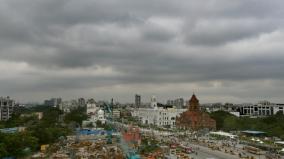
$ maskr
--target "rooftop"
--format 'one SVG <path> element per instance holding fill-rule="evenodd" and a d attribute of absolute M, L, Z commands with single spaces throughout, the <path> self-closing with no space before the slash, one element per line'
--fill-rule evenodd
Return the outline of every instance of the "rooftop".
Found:
<path fill-rule="evenodd" d="M 244 131 L 242 131 L 242 133 L 251 134 L 255 135 L 266 134 L 266 132 L 260 131 L 246 130 Z"/>

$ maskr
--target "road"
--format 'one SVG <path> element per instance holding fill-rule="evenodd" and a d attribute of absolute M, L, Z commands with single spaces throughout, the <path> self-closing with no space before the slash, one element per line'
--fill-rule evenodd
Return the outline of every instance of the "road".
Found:
<path fill-rule="evenodd" d="M 213 159 L 213 158 L 216 159 L 240 159 L 236 156 L 230 155 L 231 154 L 226 154 L 226 153 L 215 150 L 212 150 L 206 147 L 201 146 L 197 146 L 200 148 L 197 150 L 195 151 L 197 151 L 197 155 L 195 154 L 190 154 L 189 156 L 194 158 L 195 159 L 210 159 L 208 158 Z M 189 146 L 196 147 L 196 145 L 195 145 L 191 145 Z"/>
<path fill-rule="evenodd" d="M 200 146 L 198 145 L 197 155 L 195 154 L 190 154 L 189 156 L 194 158 L 195 159 L 238 159 L 240 158 L 236 155 L 233 155 L 226 153 L 222 151 L 222 152 L 217 150 L 213 150 L 209 148 L 202 146 Z M 265 159 L 265 156 L 263 155 L 257 155 L 249 154 L 249 156 L 254 156 L 255 158 L 256 159 Z M 190 146 L 195 147 L 197 147 L 197 145 L 190 144 Z"/>

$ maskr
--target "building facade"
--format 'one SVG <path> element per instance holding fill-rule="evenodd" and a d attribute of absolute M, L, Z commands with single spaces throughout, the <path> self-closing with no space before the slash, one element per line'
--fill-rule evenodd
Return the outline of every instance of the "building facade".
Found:
<path fill-rule="evenodd" d="M 279 112 L 283 114 L 284 108 L 284 104 L 281 104 L 271 103 L 267 101 L 262 101 L 256 104 L 243 104 L 237 105 L 237 106 L 236 110 L 239 111 L 241 116 L 253 116 L 262 117 L 274 115 Z"/>
<path fill-rule="evenodd" d="M 284 112 L 284 104 L 271 103 L 268 101 L 261 101 L 255 104 L 249 103 L 237 104 L 227 103 L 223 104 L 221 103 L 205 104 L 201 107 L 204 107 L 202 108 L 209 112 L 220 111 L 225 111 L 235 115 L 239 117 L 243 116 L 256 117 L 264 117 L 272 115 L 274 115 L 279 112 L 283 114 Z"/>
<path fill-rule="evenodd" d="M 179 109 L 183 109 L 184 107 L 184 99 L 182 98 L 178 98 L 174 100 L 167 100 L 167 105 L 172 105 Z"/>
<path fill-rule="evenodd" d="M 96 126 L 96 122 L 99 121 L 103 124 L 107 123 L 106 122 L 105 111 L 103 110 L 98 106 L 97 105 L 95 101 L 93 100 L 88 100 L 87 104 L 87 108 L 86 113 L 88 116 L 88 120 L 84 120 L 82 123 L 82 126 L 85 127 L 91 124 L 91 125 Z"/>
<path fill-rule="evenodd" d="M 61 105 L 62 101 L 62 99 L 60 98 L 50 98 L 52 99 L 45 100 L 44 103 L 45 106 L 55 107 L 59 107 Z"/>
<path fill-rule="evenodd" d="M 215 120 L 210 118 L 210 117 L 207 113 L 200 110 L 199 100 L 198 100 L 194 94 L 193 94 L 188 104 L 188 110 L 182 113 L 176 120 L 177 128 L 193 130 L 208 129 L 216 129 L 216 122 Z"/>
<path fill-rule="evenodd" d="M 10 119 L 15 110 L 16 109 L 16 105 L 14 100 L 9 97 L 0 97 L 0 120 L 4 120 L 5 121 L 9 119 L 9 117 Z"/>
<path fill-rule="evenodd" d="M 87 111 L 86 109 L 87 113 L 86 111 L 87 115 L 91 115 L 96 113 L 97 111 L 98 109 L 99 111 L 99 108 L 96 104 L 94 100 L 89 100 L 87 103 Z"/>
<path fill-rule="evenodd" d="M 121 117 L 120 112 L 121 111 L 117 109 L 113 109 L 112 114 L 113 119 L 119 119 Z"/>
<path fill-rule="evenodd" d="M 62 103 L 59 105 L 59 109 L 66 113 L 72 112 L 70 111 L 79 107 L 77 100 L 73 100 L 75 99 L 72 100 L 60 102 Z"/>
<path fill-rule="evenodd" d="M 155 96 L 152 96 L 151 99 L 150 107 L 154 109 L 157 109 L 158 106 L 157 99 Z"/>
<path fill-rule="evenodd" d="M 141 107 L 141 95 L 136 94 L 135 97 L 135 107 L 137 108 Z"/>
<path fill-rule="evenodd" d="M 180 115 L 183 112 L 187 110 L 185 109 L 167 108 L 159 107 L 155 109 L 151 108 L 142 108 L 138 110 L 134 110 L 132 116 L 134 116 L 138 117 L 142 124 L 153 125 L 160 127 L 166 127 L 175 128 L 176 126 L 176 117 Z"/>
<path fill-rule="evenodd" d="M 84 98 L 80 98 L 79 97 L 78 102 L 79 107 L 85 107 L 86 106 L 86 102 Z"/>
<path fill-rule="evenodd" d="M 151 99 L 151 107 L 149 108 L 144 108 L 134 109 L 132 113 L 132 116 L 138 117 L 142 124 L 153 125 L 160 127 L 164 127 L 175 128 L 176 126 L 176 117 L 180 115 L 183 112 L 187 110 L 185 109 L 177 109 L 174 107 L 166 107 L 158 106 L 157 100 L 155 96 L 154 95 Z"/>

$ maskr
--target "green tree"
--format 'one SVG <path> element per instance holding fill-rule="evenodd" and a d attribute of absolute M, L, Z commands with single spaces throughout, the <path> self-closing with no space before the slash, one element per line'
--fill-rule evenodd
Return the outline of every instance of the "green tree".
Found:
<path fill-rule="evenodd" d="M 97 120 L 96 123 L 96 127 L 102 128 L 103 126 L 102 122 L 99 120 Z"/>
<path fill-rule="evenodd" d="M 3 143 L 0 143 L 0 158 L 3 157 L 7 156 L 8 154 L 7 150 L 6 149 L 7 146 Z"/>
<path fill-rule="evenodd" d="M 210 114 L 211 118 L 213 118 L 216 122 L 216 128 L 219 130 L 224 128 L 224 120 L 228 117 L 232 117 L 233 115 L 227 112 L 223 111 L 215 111 L 217 112 L 213 112 Z"/>
<path fill-rule="evenodd" d="M 81 125 L 83 120 L 85 120 L 89 117 L 86 114 L 86 108 L 82 107 L 80 107 L 78 108 L 73 110 L 69 113 L 65 115 L 64 121 L 67 123 L 75 122 L 80 124 Z"/>
<path fill-rule="evenodd" d="M 210 114 L 211 117 L 216 120 L 217 128 L 218 129 L 229 131 L 234 130 L 257 130 L 266 132 L 270 136 L 276 136 L 281 138 L 284 139 L 284 116 L 282 112 L 279 112 L 275 115 L 274 115 L 267 117 L 260 118 L 240 117 L 236 117 L 226 112 L 221 111 L 217 111 Z"/>
<path fill-rule="evenodd" d="M 38 142 L 37 138 L 33 137 L 30 133 L 24 132 L 20 132 L 22 133 L 5 134 L 1 134 L 1 146 L 0 144 L 1 157 L 6 156 L 25 157 L 23 156 L 27 155 L 25 150 L 28 149 L 32 151 L 36 150 L 36 149 L 38 146 Z"/>
<path fill-rule="evenodd" d="M 229 116 L 225 118 L 223 124 L 223 128 L 225 131 L 238 130 L 239 126 L 238 123 L 238 121 L 237 117 L 231 116 Z"/>

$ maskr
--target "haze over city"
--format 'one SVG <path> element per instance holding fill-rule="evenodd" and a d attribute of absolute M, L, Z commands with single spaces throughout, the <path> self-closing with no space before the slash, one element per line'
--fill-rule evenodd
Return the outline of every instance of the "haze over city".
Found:
<path fill-rule="evenodd" d="M 183 97 L 187 99 L 195 92 L 203 103 L 210 102 L 256 102 L 264 99 L 275 102 L 284 102 L 283 98 L 284 38 L 283 20 L 284 2 L 280 0 L 240 0 L 236 1 L 218 0 L 210 0 L 205 3 L 200 1 L 184 0 L 179 1 L 163 0 L 144 1 L 122 0 L 95 1 L 91 0 L 78 1 L 74 0 L 55 0 L 41 1 L 27 0 L 23 1 L 15 0 L 1 0 L 0 11 L 0 67 L 1 71 L 0 84 L 1 96 L 10 96 L 21 102 L 38 101 L 51 97 L 60 97 L 67 99 L 82 97 L 108 100 L 114 97 L 119 102 L 134 102 L 134 94 L 138 93 L 142 95 L 142 101 L 147 102 L 152 95 L 156 95 L 159 101 L 164 101 L 170 98 Z"/>

